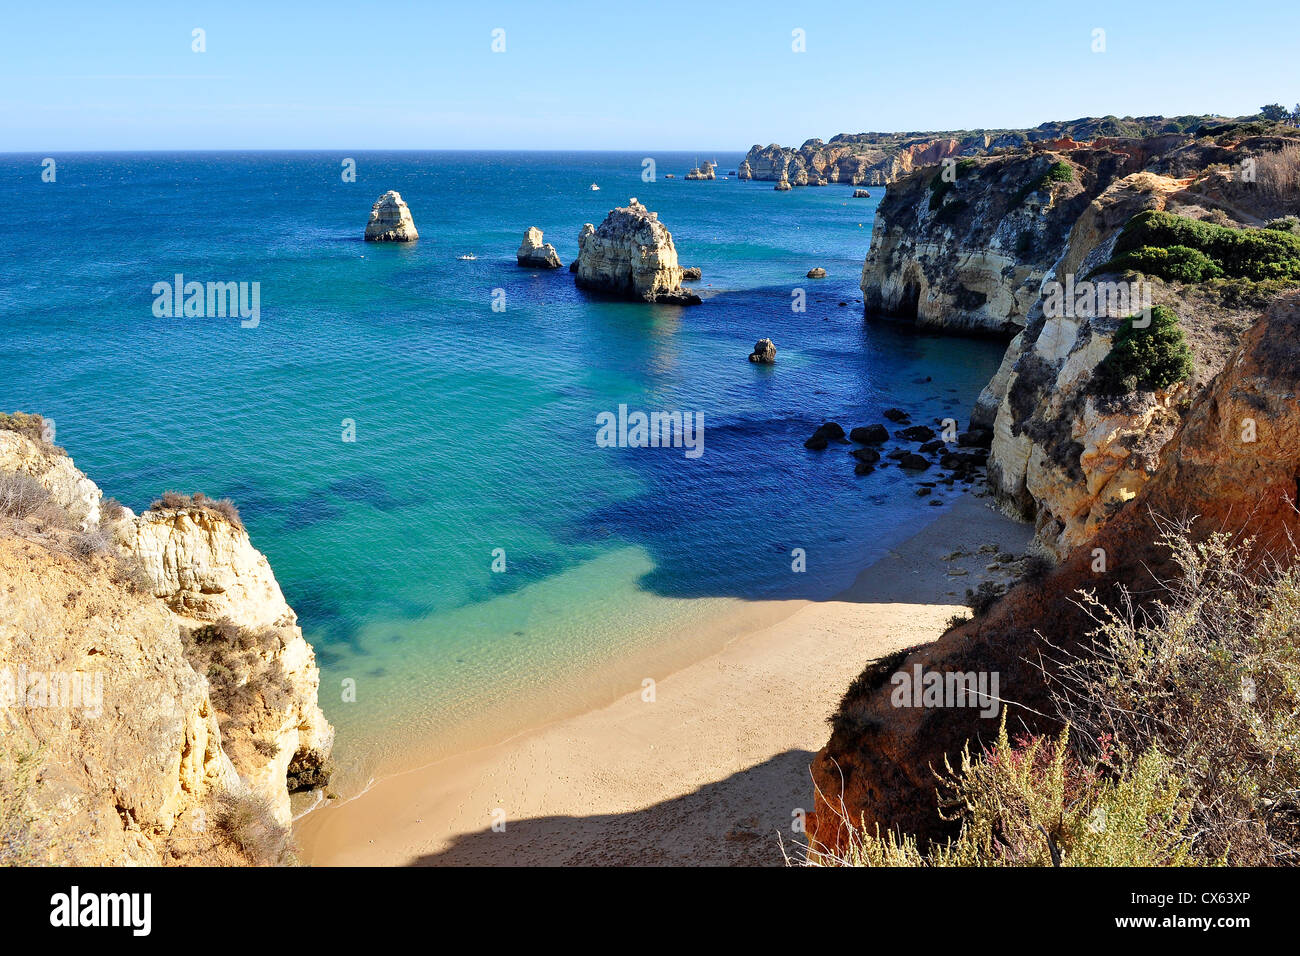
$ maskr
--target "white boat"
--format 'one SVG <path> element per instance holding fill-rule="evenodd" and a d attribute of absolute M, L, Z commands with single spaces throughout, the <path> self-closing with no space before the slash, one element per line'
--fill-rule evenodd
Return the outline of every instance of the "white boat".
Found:
<path fill-rule="evenodd" d="M 461 260 L 470 261 L 474 261 L 478 258 L 473 254 L 465 254 L 458 257 Z"/>
<path fill-rule="evenodd" d="M 600 187 L 593 182 L 589 187 L 591 191 L 599 191 Z"/>

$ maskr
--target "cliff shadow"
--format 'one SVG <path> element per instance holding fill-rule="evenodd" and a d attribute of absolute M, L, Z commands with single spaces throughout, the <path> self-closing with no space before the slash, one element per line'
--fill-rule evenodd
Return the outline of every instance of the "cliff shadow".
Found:
<path fill-rule="evenodd" d="M 541 817 L 507 821 L 504 832 L 494 832 L 489 828 L 457 837 L 448 849 L 412 860 L 410 866 L 681 866 L 783 866 L 782 844 L 792 861 L 802 859 L 803 834 L 792 829 L 797 810 L 811 810 L 813 793 L 809 769 L 814 753 L 794 748 L 687 794 L 628 813 Z"/>

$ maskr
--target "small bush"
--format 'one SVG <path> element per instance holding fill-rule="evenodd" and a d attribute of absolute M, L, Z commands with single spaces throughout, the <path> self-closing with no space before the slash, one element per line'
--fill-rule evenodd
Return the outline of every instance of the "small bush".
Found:
<path fill-rule="evenodd" d="M 15 518 L 25 518 L 34 514 L 51 501 L 49 493 L 37 480 L 25 473 L 9 471 L 0 473 L 0 514 Z"/>
<path fill-rule="evenodd" d="M 97 528 L 92 530 L 74 532 L 69 541 L 69 547 L 73 555 L 83 560 L 87 560 L 94 556 L 107 553 L 112 550 L 112 545 L 106 534 Z"/>
<path fill-rule="evenodd" d="M 1022 573 L 1021 580 L 1030 583 L 1039 583 L 1053 570 L 1055 566 L 1051 559 L 1042 554 L 1034 552 L 1026 555 L 1022 560 Z"/>
<path fill-rule="evenodd" d="M 202 509 L 221 515 L 235 527 L 243 529 L 243 523 L 237 508 L 229 498 L 213 499 L 200 492 L 188 495 L 168 490 L 150 505 L 150 511 Z"/>
<path fill-rule="evenodd" d="M 1195 840 L 1203 855 L 1240 866 L 1290 864 L 1300 861 L 1300 567 L 1293 552 L 1285 562 L 1251 563 L 1251 541 L 1236 541 L 1219 532 L 1199 542 L 1189 537 L 1190 523 L 1163 524 L 1159 544 L 1169 549 L 1178 572 L 1163 585 L 1160 597 L 1138 612 L 1130 600 L 1108 608 L 1088 594 L 1081 601 L 1098 625 L 1086 656 L 1067 655 L 1052 689 L 1060 715 L 1079 731 L 1080 743 L 1107 738 L 1122 757 L 1157 750 L 1168 757 L 1173 773 L 1190 782 Z"/>
<path fill-rule="evenodd" d="M 108 497 L 102 500 L 100 506 L 101 523 L 113 523 L 119 521 L 124 517 L 126 509 L 116 498 Z"/>
<path fill-rule="evenodd" d="M 957 837 L 922 851 L 914 838 L 849 826 L 847 850 L 836 857 L 813 850 L 809 861 L 821 865 L 975 867 L 994 866 L 1181 866 L 1206 862 L 1190 852 L 1189 802 L 1183 795 L 1185 786 L 1168 759 L 1153 749 L 1117 772 L 1102 757 L 1083 763 L 1070 752 L 1067 731 L 1052 739 L 1032 736 L 1010 741 L 1004 718 L 995 745 L 976 757 L 965 747 L 956 771 L 945 758 L 945 772 L 938 774 L 941 814 L 962 824 Z"/>
<path fill-rule="evenodd" d="M 1193 367 L 1191 351 L 1186 342 L 1176 314 L 1164 305 L 1152 308 L 1150 324 L 1144 328 L 1134 326 L 1135 315 L 1124 320 L 1114 340 L 1111 350 L 1098 366 L 1095 380 L 1100 391 L 1105 394 L 1117 395 L 1130 394 L 1140 390 L 1155 391 L 1167 388 L 1190 377 Z"/>
<path fill-rule="evenodd" d="M 36 820 L 30 799 L 44 751 L 17 751 L 0 749 L 0 866 L 27 866 L 40 865 L 50 847 L 47 840 L 41 839 L 36 832 Z"/>
<path fill-rule="evenodd" d="M 992 606 L 1005 593 L 994 582 L 984 581 L 975 590 L 968 589 L 966 594 L 967 604 L 971 607 L 975 617 L 983 617 Z"/>
<path fill-rule="evenodd" d="M 1056 161 L 1048 170 L 1044 178 L 1044 182 L 1070 182 L 1074 180 L 1074 171 L 1071 165 L 1063 161 Z"/>
<path fill-rule="evenodd" d="M 1116 256 L 1103 266 L 1089 274 L 1089 278 L 1102 271 L 1122 271 L 1131 270 L 1170 281 L 1194 283 L 1221 277 L 1223 273 L 1221 268 L 1204 253 L 1186 246 L 1175 245 L 1169 247 L 1147 246 Z"/>
<path fill-rule="evenodd" d="M 64 451 L 51 443 L 47 436 L 49 432 L 45 420 L 41 415 L 18 412 L 11 413 L 0 413 L 0 430 L 6 430 L 15 432 L 24 436 L 48 451 L 62 455 Z"/>
<path fill-rule="evenodd" d="M 971 616 L 964 613 L 956 613 L 949 618 L 946 625 L 946 629 L 950 629 L 962 626 L 972 620 Z"/>
<path fill-rule="evenodd" d="M 233 846 L 253 865 L 275 865 L 285 862 L 289 854 L 289 834 L 275 819 L 270 807 L 262 800 L 250 794 L 227 793 L 219 795 L 213 819 L 218 836 Z"/>

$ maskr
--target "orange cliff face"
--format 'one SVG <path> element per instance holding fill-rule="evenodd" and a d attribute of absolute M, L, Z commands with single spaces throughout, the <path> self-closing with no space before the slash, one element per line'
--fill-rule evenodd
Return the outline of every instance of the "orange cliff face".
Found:
<path fill-rule="evenodd" d="M 812 762 L 816 804 L 807 824 L 810 842 L 826 848 L 842 847 L 846 821 L 901 830 L 926 840 L 952 833 L 952 826 L 937 815 L 934 770 L 970 740 L 974 749 L 997 733 L 997 719 L 981 718 L 979 709 L 892 706 L 890 676 L 919 664 L 925 671 L 998 672 L 1001 698 L 1009 703 L 1008 725 L 1042 733 L 1056 728 L 1039 662 L 1049 650 L 1044 637 L 1058 647 L 1076 650 L 1095 623 L 1070 598 L 1082 589 L 1092 589 L 1103 602 L 1116 602 L 1122 586 L 1138 592 L 1170 573 L 1168 554 L 1157 546 L 1157 518 L 1191 518 L 1198 538 L 1220 530 L 1255 538 L 1253 556 L 1295 560 L 1300 521 L 1300 293 L 1292 293 L 1276 301 L 1245 336 L 1216 379 L 1202 391 L 1172 439 L 1158 471 L 1133 499 L 1041 582 L 1019 584 L 982 617 L 949 631 L 937 643 L 875 663 L 849 690 L 832 722 L 832 738 Z M 1104 550 L 1108 571 L 1094 572 L 1094 548 Z"/>

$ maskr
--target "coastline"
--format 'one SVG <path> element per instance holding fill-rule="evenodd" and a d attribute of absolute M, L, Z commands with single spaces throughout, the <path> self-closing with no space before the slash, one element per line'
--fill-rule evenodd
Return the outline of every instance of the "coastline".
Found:
<path fill-rule="evenodd" d="M 845 689 L 870 660 L 935 639 L 962 605 L 964 591 L 989 575 L 981 544 L 1020 553 L 1027 546 L 1033 529 L 995 511 L 984 499 L 968 494 L 860 573 L 852 586 L 831 601 L 758 601 L 713 626 L 718 631 L 699 640 L 706 655 L 655 678 L 653 702 L 639 688 L 603 706 L 520 732 L 508 739 L 379 779 L 354 798 L 307 812 L 294 827 L 304 862 L 315 865 L 778 864 L 801 836 L 790 829 L 796 811 L 812 809 L 812 787 L 807 766 L 827 737 L 826 721 Z M 959 549 L 972 553 L 955 560 L 945 559 Z"/>

